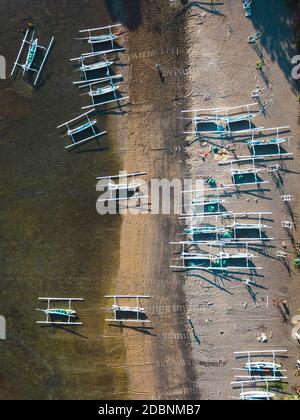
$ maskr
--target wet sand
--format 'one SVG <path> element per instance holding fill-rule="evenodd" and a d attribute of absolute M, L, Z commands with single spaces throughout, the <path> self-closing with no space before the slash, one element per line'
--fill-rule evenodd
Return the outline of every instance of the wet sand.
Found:
<path fill-rule="evenodd" d="M 3 152 L 1 156 L 1 219 L 2 223 L 1 264 L 2 297 L 0 311 L 8 320 L 8 336 L 1 361 L 1 398 L 32 399 L 55 399 L 164 398 L 158 394 L 170 389 L 181 398 L 189 398 L 193 392 L 188 386 L 194 378 L 193 369 L 182 364 L 189 350 L 189 337 L 179 336 L 178 331 L 185 331 L 186 312 L 176 310 L 185 306 L 182 280 L 169 272 L 170 253 L 168 243 L 174 236 L 176 217 L 162 216 L 121 217 L 117 216 L 100 217 L 95 210 L 96 195 L 94 188 L 95 176 L 116 173 L 121 169 L 148 171 L 148 178 L 181 177 L 184 173 L 183 157 L 178 150 L 183 141 L 177 136 L 178 126 L 176 115 L 179 100 L 184 96 L 184 76 L 185 56 L 182 8 L 170 8 L 169 1 L 128 1 L 92 1 L 69 8 L 69 1 L 61 2 L 59 11 L 53 2 L 29 1 L 22 5 L 12 3 L 5 11 L 7 19 L 1 29 L 3 53 L 12 64 L 22 35 L 18 30 L 31 21 L 45 42 L 54 34 L 57 42 L 45 69 L 45 82 L 35 94 L 25 81 L 6 80 L 1 96 L 5 111 L 1 126 Z M 64 143 L 56 129 L 57 125 L 78 115 L 83 101 L 71 84 L 75 74 L 68 59 L 81 53 L 81 46 L 74 41 L 78 29 L 103 25 L 111 20 L 121 21 L 127 29 L 121 40 L 128 52 L 121 55 L 115 70 L 124 73 L 123 93 L 130 93 L 130 107 L 123 107 L 123 115 L 114 106 L 101 115 L 102 127 L 110 133 L 99 145 L 91 144 L 73 153 L 64 153 Z M 134 329 L 120 329 L 104 324 L 104 295 L 110 293 L 145 293 L 153 296 L 147 310 L 151 314 L 151 328 L 147 332 Z M 71 332 L 35 327 L 37 296 L 83 296 L 86 302 L 76 305 L 85 326 Z M 172 71 L 163 84 L 154 65 L 158 62 L 164 72 Z"/>
<path fill-rule="evenodd" d="M 1 398 L 30 399 L 90 399 L 127 398 L 127 373 L 110 367 L 112 363 L 125 357 L 124 346 L 118 346 L 103 336 L 104 314 L 100 307 L 104 305 L 103 296 L 110 292 L 111 279 L 119 264 L 119 238 L 121 221 L 119 217 L 99 217 L 96 212 L 95 177 L 103 171 L 118 171 L 121 163 L 118 153 L 114 147 L 114 139 L 105 116 L 100 116 L 101 128 L 105 127 L 110 134 L 97 143 L 92 143 L 72 153 L 65 153 L 66 138 L 62 139 L 55 126 L 78 115 L 86 101 L 70 83 L 78 77 L 69 59 L 81 53 L 84 46 L 74 40 L 78 30 L 111 22 L 104 3 L 99 1 L 77 2 L 61 1 L 58 8 L 56 1 L 24 1 L 0 5 L 0 14 L 5 17 L 0 30 L 2 54 L 6 57 L 10 71 L 22 38 L 21 30 L 30 22 L 34 24 L 40 41 L 45 45 L 54 34 L 56 42 L 43 73 L 45 81 L 35 93 L 26 81 L 8 79 L 0 82 L 1 119 L 0 126 L 2 152 L 0 158 L 1 170 L 0 181 L 1 257 L 0 268 L 1 288 L 0 313 L 7 318 L 7 340 L 1 343 L 0 376 Z M 36 299 L 40 296 L 84 297 L 86 302 L 76 305 L 84 326 L 71 331 L 44 329 L 35 325 L 35 321 L 43 318 L 34 309 L 40 305 Z"/>

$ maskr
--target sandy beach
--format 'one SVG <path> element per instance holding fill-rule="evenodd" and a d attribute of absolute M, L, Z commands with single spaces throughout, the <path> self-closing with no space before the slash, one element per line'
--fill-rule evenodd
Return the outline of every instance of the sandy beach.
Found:
<path fill-rule="evenodd" d="M 189 336 L 186 330 L 186 320 L 185 301 L 183 289 L 184 279 L 172 274 L 169 268 L 171 258 L 171 254 L 168 244 L 174 237 L 177 221 L 174 215 L 126 215 L 122 219 L 120 250 L 120 267 L 118 275 L 114 283 L 115 293 L 151 295 L 151 299 L 144 303 L 147 314 L 151 320 L 151 328 L 132 327 L 114 328 L 115 337 L 124 337 L 127 351 L 126 364 L 129 380 L 129 398 L 136 399 L 164 398 L 166 391 L 174 390 L 178 398 L 196 398 L 189 386 L 195 379 L 193 368 L 186 365 L 183 360 L 189 359 Z M 185 78 L 183 71 L 186 67 L 184 20 L 181 7 L 171 7 L 168 1 L 141 2 L 141 25 L 134 31 L 127 32 L 127 46 L 129 51 L 128 76 L 130 99 L 130 107 L 126 108 L 124 127 L 118 135 L 124 170 L 130 173 L 140 171 L 147 171 L 147 181 L 156 178 L 181 179 L 185 172 L 183 147 L 185 141 L 178 135 L 179 127 L 177 117 L 180 102 L 185 94 Z M 163 83 L 155 65 L 159 64 L 162 72 L 170 72 Z"/>
<path fill-rule="evenodd" d="M 298 109 L 295 84 L 291 79 L 291 59 L 293 52 L 291 16 L 282 1 L 273 4 L 271 17 L 264 1 L 255 6 L 252 19 L 246 19 L 241 6 L 232 0 L 212 9 L 199 5 L 183 6 L 178 3 L 167 12 L 184 18 L 187 50 L 186 63 L 179 59 L 165 65 L 158 57 L 148 57 L 130 68 L 131 107 L 127 124 L 128 152 L 124 152 L 123 167 L 129 171 L 144 170 L 154 177 L 176 177 L 188 174 L 192 179 L 205 178 L 214 174 L 220 184 L 228 182 L 226 169 L 221 170 L 210 152 L 204 164 L 199 155 L 210 148 L 198 144 L 193 136 L 181 137 L 177 134 L 183 129 L 176 118 L 183 109 L 235 106 L 251 103 L 251 92 L 259 84 L 263 91 L 263 101 L 272 103 L 264 115 L 255 123 L 257 127 L 290 126 L 293 139 L 291 146 L 294 158 L 282 163 L 282 190 L 278 188 L 270 176 L 265 193 L 242 193 L 228 198 L 228 208 L 237 212 L 254 211 L 273 212 L 271 219 L 273 241 L 271 247 L 251 247 L 263 269 L 251 279 L 256 283 L 252 296 L 242 283 L 245 274 L 214 275 L 201 273 L 187 275 L 172 272 L 169 268 L 172 251 L 167 244 L 176 239 L 180 229 L 174 217 L 157 216 L 124 217 L 121 230 L 120 269 L 115 285 L 116 289 L 123 292 L 150 294 L 152 298 L 152 331 L 138 331 L 133 328 L 123 329 L 121 334 L 125 337 L 130 398 L 186 399 L 230 399 L 238 397 L 238 391 L 232 389 L 230 382 L 234 380 L 235 351 L 285 348 L 290 356 L 282 362 L 288 372 L 289 384 L 280 389 L 278 397 L 283 398 L 298 381 L 294 376 L 294 366 L 299 354 L 299 346 L 291 337 L 291 317 L 297 313 L 299 292 L 298 275 L 293 268 L 294 251 L 288 235 L 281 226 L 281 221 L 290 218 L 280 198 L 280 192 L 293 195 L 293 211 L 296 215 L 298 203 L 297 181 L 298 137 Z M 247 42 L 248 37 L 257 31 L 263 31 L 262 47 L 266 68 L 267 84 L 255 68 L 258 59 L 256 53 Z M 274 298 L 287 299 L 290 315 L 285 322 L 272 302 Z M 275 252 L 281 249 L 284 241 L 291 252 L 288 271 Z M 130 47 L 138 49 L 138 45 L 144 45 L 142 27 L 134 34 L 128 34 Z M 158 60 L 166 77 L 164 86 L 158 79 L 156 87 L 154 65 Z M 194 340 L 187 322 L 187 314 L 191 317 L 196 331 L 201 338 L 201 346 Z M 262 332 L 269 337 L 267 344 L 260 344 L 256 339 Z M 183 151 L 183 142 L 185 147 L 181 157 L 169 153 L 176 147 Z M 187 75 L 185 91 L 175 86 L 183 86 L 182 73 Z M 151 38 L 147 26 L 147 45 L 151 49 Z M 273 27 L 277 27 L 281 42 L 277 42 Z M 152 82 L 152 90 L 148 91 L 148 77 Z M 139 110 L 134 106 L 142 96 Z M 143 11 L 152 9 L 148 2 Z M 186 153 L 187 163 L 182 164 Z"/>
<path fill-rule="evenodd" d="M 299 139 L 297 87 L 291 77 L 291 58 L 294 54 L 291 16 L 282 0 L 260 0 L 254 4 L 252 18 L 247 20 L 239 0 L 224 0 L 213 6 L 199 2 L 159 0 L 85 1 L 70 9 L 68 0 L 62 1 L 58 11 L 53 1 L 27 0 L 23 6 L 12 1 L 9 8 L 1 7 L 7 18 L 0 30 L 4 54 L 11 65 L 15 57 L 25 25 L 32 21 L 44 40 L 55 34 L 56 44 L 47 64 L 44 83 L 35 93 L 25 81 L 6 79 L 0 97 L 3 111 L 0 122 L 3 151 L 1 155 L 1 262 L 0 266 L 1 290 L 0 313 L 7 317 L 9 338 L 4 342 L 0 366 L 1 399 L 87 399 L 192 400 L 235 399 L 240 395 L 230 384 L 234 379 L 234 351 L 283 348 L 288 350 L 288 358 L 281 359 L 289 381 L 276 396 L 283 399 L 299 381 L 294 375 L 295 361 L 300 358 L 299 344 L 291 338 L 292 320 L 299 307 L 299 273 L 292 267 L 299 230 L 293 229 L 293 241 L 281 224 L 285 220 L 298 220 L 299 194 Z M 236 106 L 252 102 L 251 93 L 258 83 L 262 89 L 262 100 L 270 106 L 255 121 L 255 127 L 290 126 L 292 158 L 280 163 L 280 185 L 267 173 L 262 176 L 269 182 L 263 191 L 227 195 L 227 206 L 230 211 L 265 211 L 274 213 L 268 220 L 274 240 L 269 247 L 251 246 L 261 270 L 252 275 L 254 296 L 244 285 L 245 274 L 214 274 L 201 271 L 188 273 L 170 269 L 176 248 L 168 243 L 178 240 L 182 228 L 176 215 L 132 215 L 100 216 L 96 211 L 96 176 L 116 175 L 119 171 L 147 172 L 145 178 L 148 183 L 153 179 L 204 179 L 214 175 L 219 185 L 228 182 L 228 166 L 220 167 L 211 152 L 209 141 L 201 142 L 192 135 L 182 135 L 188 126 L 180 118 L 184 109 Z M 97 117 L 109 135 L 99 143 L 92 143 L 73 153 L 66 153 L 56 125 L 77 116 L 86 99 L 80 96 L 71 83 L 76 73 L 69 60 L 82 52 L 82 46 L 74 41 L 79 29 L 99 26 L 116 22 L 123 23 L 120 43 L 127 51 L 118 55 L 114 70 L 123 74 L 122 95 L 131 97 L 121 109 L 114 106 L 99 110 Z M 57 294 L 85 297 L 85 304 L 77 304 L 84 327 L 70 331 L 35 328 L 37 297 Z M 143 326 L 106 323 L 108 301 L 103 297 L 108 294 L 152 296 L 143 305 L 151 323 Z M 256 70 L 257 54 L 247 42 L 248 36 L 262 30 L 262 50 L 265 62 L 265 79 Z M 287 300 L 290 313 L 284 319 L 272 302 L 276 298 Z M 283 193 L 293 195 L 292 212 L 288 213 L 280 198 Z M 275 255 L 287 243 L 289 266 L 284 265 Z M 189 315 L 201 343 L 196 341 L 188 322 Z M 260 344 L 257 338 L 262 332 L 268 336 L 268 343 Z"/>

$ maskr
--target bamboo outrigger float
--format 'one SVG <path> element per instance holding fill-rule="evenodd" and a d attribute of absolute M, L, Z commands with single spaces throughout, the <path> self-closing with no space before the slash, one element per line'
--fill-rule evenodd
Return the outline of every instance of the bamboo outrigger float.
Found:
<path fill-rule="evenodd" d="M 252 157 L 247 159 L 240 162 L 231 162 L 231 168 L 229 172 L 232 179 L 232 184 L 224 184 L 223 187 L 230 188 L 234 187 L 239 188 L 245 186 L 255 186 L 258 188 L 263 184 L 268 184 L 270 181 L 265 181 L 260 178 L 259 174 L 266 172 L 264 168 L 259 168 L 255 166 L 255 161 Z M 252 161 L 252 167 L 246 169 L 234 168 L 234 163 L 244 163 L 248 161 Z"/>
<path fill-rule="evenodd" d="M 82 325 L 82 322 L 77 321 L 78 319 L 77 312 L 71 308 L 72 302 L 81 302 L 85 300 L 81 298 L 57 298 L 49 297 L 51 298 L 43 297 L 37 298 L 41 301 L 47 302 L 47 309 L 35 309 L 38 311 L 42 312 L 46 315 L 46 319 L 43 321 L 36 321 L 37 324 L 43 325 L 64 326 L 69 325 L 77 326 Z M 68 302 L 68 308 L 51 308 L 50 306 L 52 302 Z"/>
<path fill-rule="evenodd" d="M 127 95 L 126 97 L 118 96 L 117 92 L 120 86 L 119 85 L 115 85 L 112 80 L 110 80 L 110 84 L 103 87 L 94 88 L 94 86 L 99 84 L 100 82 L 99 81 L 85 85 L 89 87 L 89 90 L 88 94 L 91 98 L 92 102 L 92 104 L 87 106 L 82 107 L 82 109 L 87 109 L 105 105 L 111 103 L 116 102 L 120 102 L 130 98 Z M 97 98 L 104 96 L 109 95 L 111 92 L 113 96 L 113 99 L 105 100 L 100 100 L 100 102 L 97 101 Z"/>
<path fill-rule="evenodd" d="M 49 47 L 44 47 L 38 44 L 38 40 L 35 36 L 35 32 L 33 31 L 30 38 L 29 38 L 31 30 L 27 30 L 23 40 L 11 73 L 12 77 L 17 67 L 21 67 L 23 70 L 23 78 L 25 73 L 34 72 L 37 74 L 33 82 L 33 84 L 35 87 L 39 79 L 44 66 L 54 41 L 54 37 L 52 37 L 48 46 Z M 39 49 L 44 52 L 44 55 L 41 63 L 34 69 L 34 63 Z M 26 46 L 28 47 L 26 58 L 24 63 L 20 63 L 19 61 L 21 57 Z"/>
<path fill-rule="evenodd" d="M 76 147 L 80 146 L 94 139 L 104 135 L 108 132 L 105 131 L 101 132 L 96 131 L 95 126 L 98 120 L 90 118 L 90 114 L 96 110 L 94 108 L 88 112 L 81 115 L 65 123 L 58 126 L 57 129 L 65 127 L 67 131 L 65 135 L 69 136 L 71 140 L 71 144 L 65 147 L 65 149 L 72 149 Z M 85 120 L 85 122 L 76 127 L 72 128 L 74 125 L 78 124 L 80 120 Z M 91 134 L 86 134 L 89 132 Z M 83 136 L 83 138 L 80 137 Z"/>
<path fill-rule="evenodd" d="M 184 131 L 184 134 L 215 134 L 221 136 L 234 133 L 232 125 L 239 123 L 248 123 L 248 129 L 237 131 L 242 132 L 252 129 L 252 120 L 261 113 L 257 108 L 257 103 L 253 103 L 234 107 L 230 107 L 206 109 L 183 110 L 182 113 L 187 113 L 192 115 L 188 117 L 184 117 L 182 118 L 193 123 L 194 129 L 193 131 Z M 216 126 L 212 129 L 201 129 L 202 125 L 211 125 Z M 255 107 L 255 111 L 251 109 Z"/>
<path fill-rule="evenodd" d="M 148 174 L 145 172 L 130 173 L 132 174 L 125 173 L 121 173 L 118 175 L 111 176 L 97 177 L 97 181 L 103 181 L 103 186 L 105 189 L 106 198 L 99 197 L 97 201 L 101 202 L 118 201 L 140 200 L 148 197 L 148 195 L 141 192 L 141 186 L 144 184 L 134 178 Z M 128 178 L 132 178 L 132 182 L 128 183 Z M 124 182 L 120 182 L 122 178 L 126 178 Z M 115 183 L 114 180 L 118 180 L 120 183 Z"/>
<path fill-rule="evenodd" d="M 104 298 L 113 299 L 113 304 L 111 308 L 114 316 L 112 319 L 106 319 L 106 322 L 131 323 L 142 323 L 142 324 L 151 322 L 146 316 L 145 309 L 141 305 L 141 299 L 150 299 L 152 296 L 140 295 L 133 296 L 129 295 L 120 295 L 122 296 L 114 295 L 108 295 Z M 132 299 L 136 300 L 136 306 L 124 306 L 120 305 L 119 300 L 123 299 L 128 300 L 132 300 Z"/>

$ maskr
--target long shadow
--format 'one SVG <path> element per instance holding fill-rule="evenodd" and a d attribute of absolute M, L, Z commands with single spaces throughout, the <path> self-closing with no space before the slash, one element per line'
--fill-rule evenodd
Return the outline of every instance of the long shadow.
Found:
<path fill-rule="evenodd" d="M 293 48 L 293 22 L 292 13 L 285 4 L 284 0 L 260 0 L 255 2 L 251 19 L 258 32 L 263 32 L 263 35 L 260 41 L 262 46 L 270 55 L 272 61 L 278 63 L 286 78 L 290 83 L 292 89 L 296 94 L 297 90 L 297 85 L 292 76 L 292 58 L 296 53 Z"/>
<path fill-rule="evenodd" d="M 209 278 L 199 275 L 192 274 L 190 275 L 194 278 L 199 278 L 201 280 L 205 281 L 211 285 L 214 286 L 220 290 L 225 292 L 231 295 L 233 295 L 233 293 L 228 290 L 227 289 L 223 287 L 219 284 L 218 283 L 208 279 Z"/>
<path fill-rule="evenodd" d="M 77 336 L 81 338 L 88 339 L 88 337 L 81 334 L 77 331 L 79 327 L 75 326 L 71 326 L 73 325 L 71 323 L 70 326 L 64 326 L 54 325 L 56 326 L 50 325 L 46 325 L 40 326 L 40 328 L 51 329 L 52 329 L 54 334 L 59 330 L 64 331 L 72 335 L 73 335 Z"/>
<path fill-rule="evenodd" d="M 104 2 L 107 10 L 109 14 L 113 21 L 117 21 L 121 23 L 125 26 L 131 31 L 137 30 L 142 23 L 141 4 L 141 0 L 105 0 Z"/>
<path fill-rule="evenodd" d="M 155 337 L 156 335 L 156 333 L 152 333 L 151 330 L 154 330 L 153 327 L 140 326 L 136 326 L 126 325 L 123 323 L 117 324 L 109 323 L 108 325 L 111 327 L 122 329 L 134 330 L 135 331 L 143 333 L 141 334 L 149 335 Z"/>

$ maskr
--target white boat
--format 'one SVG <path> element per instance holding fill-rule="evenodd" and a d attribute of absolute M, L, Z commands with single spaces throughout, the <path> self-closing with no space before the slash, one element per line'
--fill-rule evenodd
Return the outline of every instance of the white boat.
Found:
<path fill-rule="evenodd" d="M 145 314 L 145 309 L 141 307 L 132 307 L 113 305 L 112 308 L 113 311 L 120 312 L 130 312 L 134 313 Z"/>
<path fill-rule="evenodd" d="M 118 39 L 118 35 L 114 34 L 105 34 L 103 35 L 95 36 L 88 38 L 88 43 L 92 44 L 108 42 L 112 42 Z"/>
<path fill-rule="evenodd" d="M 77 316 L 75 310 L 64 309 L 60 308 L 53 308 L 51 309 L 44 309 L 46 310 L 38 309 L 39 311 L 44 313 L 48 316 L 50 316 L 74 318 Z"/>
<path fill-rule="evenodd" d="M 281 368 L 281 365 L 276 363 L 268 362 L 248 362 L 250 363 L 246 363 L 245 367 L 249 370 L 253 371 L 257 371 L 262 370 L 262 371 L 267 370 L 277 370 Z"/>
<path fill-rule="evenodd" d="M 85 72 L 90 71 L 94 71 L 99 69 L 106 68 L 112 65 L 113 63 L 113 61 L 102 61 L 100 62 L 88 65 L 84 64 L 83 63 L 80 67 L 80 71 Z"/>
<path fill-rule="evenodd" d="M 97 123 L 97 120 L 91 120 L 91 121 L 84 124 L 80 126 L 70 130 L 69 129 L 67 133 L 69 136 L 72 135 L 77 134 L 93 126 Z"/>
<path fill-rule="evenodd" d="M 105 86 L 102 88 L 98 88 L 94 90 L 91 90 L 88 94 L 93 97 L 95 96 L 99 96 L 104 95 L 109 93 L 114 92 L 120 88 L 118 87 L 120 86 L 111 84 L 112 85 Z"/>
<path fill-rule="evenodd" d="M 29 47 L 25 63 L 23 66 L 23 74 L 30 69 L 32 65 L 37 52 L 38 45 L 38 41 L 39 40 L 35 39 L 29 44 Z"/>

